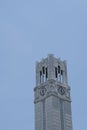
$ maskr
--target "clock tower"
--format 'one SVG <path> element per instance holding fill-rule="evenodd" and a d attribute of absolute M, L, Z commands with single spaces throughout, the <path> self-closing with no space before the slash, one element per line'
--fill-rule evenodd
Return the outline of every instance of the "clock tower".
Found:
<path fill-rule="evenodd" d="M 51 54 L 49 54 L 47 58 L 43 59 L 42 60 L 41 62 L 37 62 L 36 65 L 36 86 L 34 89 L 34 95 L 35 113 L 35 130 L 72 130 L 72 119 L 71 106 L 70 89 L 69 84 L 68 86 L 67 71 L 67 66 L 66 61 L 62 61 L 58 58 L 56 58 Z"/>

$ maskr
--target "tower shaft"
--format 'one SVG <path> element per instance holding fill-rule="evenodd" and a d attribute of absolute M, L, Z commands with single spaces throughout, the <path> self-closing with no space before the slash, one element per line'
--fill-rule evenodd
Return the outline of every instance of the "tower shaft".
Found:
<path fill-rule="evenodd" d="M 67 73 L 67 66 L 65 61 L 61 61 L 61 60 L 56 58 L 52 55 L 47 55 L 49 56 L 36 64 L 36 86 L 34 89 L 34 94 L 35 100 L 34 98 L 35 110 L 35 130 L 72 130 L 72 121 L 71 104 L 70 91 L 70 87 L 68 86 Z"/>

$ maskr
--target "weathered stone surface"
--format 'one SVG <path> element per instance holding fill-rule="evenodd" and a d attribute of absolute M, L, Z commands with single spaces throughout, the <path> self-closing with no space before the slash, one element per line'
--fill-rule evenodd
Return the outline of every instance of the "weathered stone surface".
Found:
<path fill-rule="evenodd" d="M 34 89 L 34 95 L 35 113 L 35 130 L 72 130 L 72 121 L 71 104 L 70 91 L 70 87 L 68 86 L 67 73 L 67 68 L 66 61 L 61 61 L 61 60 L 56 58 L 52 55 L 51 54 L 46 58 L 41 61 L 42 62 L 37 62 L 36 67 L 36 86 Z"/>

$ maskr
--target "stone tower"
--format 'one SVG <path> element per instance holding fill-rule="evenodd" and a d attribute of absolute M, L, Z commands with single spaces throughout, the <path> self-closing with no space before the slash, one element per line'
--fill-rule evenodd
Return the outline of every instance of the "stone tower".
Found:
<path fill-rule="evenodd" d="M 36 67 L 36 86 L 34 89 L 34 93 L 35 115 L 35 130 L 72 130 L 72 121 L 71 106 L 70 89 L 70 88 L 68 85 L 67 72 L 67 68 L 66 61 L 61 61 L 61 60 L 56 58 L 51 54 L 49 54 L 47 58 L 43 59 L 41 62 L 37 62 Z"/>

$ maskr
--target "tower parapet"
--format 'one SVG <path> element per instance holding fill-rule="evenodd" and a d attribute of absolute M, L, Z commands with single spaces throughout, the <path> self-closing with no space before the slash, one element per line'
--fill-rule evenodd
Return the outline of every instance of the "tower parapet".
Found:
<path fill-rule="evenodd" d="M 58 59 L 56 58 L 55 58 L 53 54 L 49 54 L 47 58 L 43 59 L 42 60 L 42 61 L 36 63 L 36 84 L 37 86 L 48 81 L 49 80 L 54 80 L 60 83 L 64 84 L 68 84 L 67 73 L 67 65 L 66 61 L 61 61 L 59 57 Z"/>

